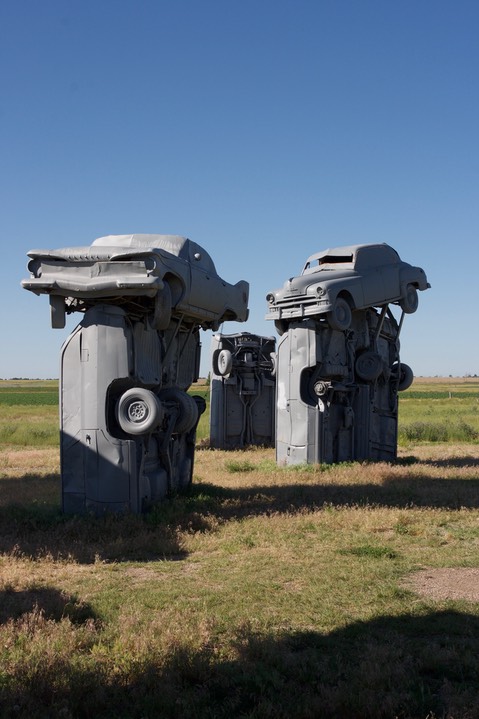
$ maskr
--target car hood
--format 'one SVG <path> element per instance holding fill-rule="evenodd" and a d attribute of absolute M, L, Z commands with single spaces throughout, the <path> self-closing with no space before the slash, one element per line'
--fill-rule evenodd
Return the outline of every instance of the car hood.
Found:
<path fill-rule="evenodd" d="M 336 281 L 342 281 L 347 278 L 357 277 L 357 273 L 353 270 L 336 270 L 324 269 L 308 273 L 295 277 L 291 278 L 285 282 L 282 288 L 277 293 L 285 295 L 303 294 L 307 292 L 309 287 L 315 287 L 324 283 L 330 284 Z"/>

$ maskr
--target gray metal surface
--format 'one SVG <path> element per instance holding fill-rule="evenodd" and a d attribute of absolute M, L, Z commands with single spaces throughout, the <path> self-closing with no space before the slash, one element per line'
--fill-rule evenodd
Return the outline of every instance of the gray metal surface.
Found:
<path fill-rule="evenodd" d="M 286 331 L 289 322 L 306 317 L 324 315 L 333 329 L 347 330 L 350 325 L 353 311 L 370 307 L 381 307 L 391 303 L 398 304 L 405 313 L 414 313 L 418 305 L 417 291 L 429 288 L 425 273 L 422 269 L 401 261 L 396 251 L 387 244 L 368 245 L 364 244 L 324 250 L 309 257 L 300 275 L 287 280 L 282 288 L 268 293 L 266 297 L 269 310 L 267 318 L 274 320 L 279 333 Z"/>
<path fill-rule="evenodd" d="M 249 445 L 273 446 L 275 434 L 275 347 L 276 341 L 274 337 L 264 337 L 244 332 L 230 335 L 215 334 L 212 339 L 211 351 L 212 367 L 210 390 L 211 397 L 210 410 L 210 443 L 212 447 L 224 449 L 242 448 Z"/>
<path fill-rule="evenodd" d="M 344 461 L 368 459 L 389 461 L 396 457 L 397 438 L 398 344 L 398 325 L 388 317 L 384 322 L 383 329 L 376 335 L 381 316 L 373 310 L 355 312 L 351 335 L 333 329 L 326 325 L 320 331 L 313 320 L 293 323 L 279 341 L 277 355 L 277 405 L 276 455 L 278 464 L 316 463 L 332 463 Z M 404 364 L 402 373 L 409 372 Z"/>
<path fill-rule="evenodd" d="M 326 250 L 309 258 L 300 277 L 288 280 L 282 289 L 268 295 L 269 309 L 267 319 L 273 319 L 281 338 L 278 344 L 277 356 L 276 456 L 278 464 L 329 463 L 353 460 L 394 460 L 397 452 L 398 394 L 413 382 L 413 371 L 399 359 L 399 337 L 405 315 L 417 309 L 417 291 L 429 287 L 423 270 L 401 262 L 395 251 L 387 245 L 366 245 Z M 399 321 L 391 310 L 390 302 L 401 307 Z"/>
<path fill-rule="evenodd" d="M 123 307 L 133 317 L 148 315 L 149 321 L 158 329 L 166 329 L 172 315 L 180 318 L 184 316 L 196 321 L 204 328 L 218 329 L 221 322 L 228 320 L 245 321 L 249 315 L 247 307 L 249 286 L 244 280 L 232 285 L 218 276 L 213 262 L 207 251 L 187 238 L 173 235 L 155 235 L 134 234 L 102 237 L 85 247 L 62 248 L 55 250 L 32 250 L 27 254 L 31 259 L 28 265 L 31 276 L 22 282 L 22 287 L 38 294 L 49 294 L 52 310 L 52 324 L 56 327 L 64 326 L 64 312 L 84 311 L 101 301 Z"/>
<path fill-rule="evenodd" d="M 248 283 L 241 281 L 234 286 L 218 277 L 211 258 L 201 247 L 184 238 L 159 235 L 133 235 L 103 238 L 86 247 L 29 252 L 31 277 L 22 283 L 27 290 L 50 296 L 53 326 L 63 327 L 65 312 L 82 311 L 83 319 L 63 345 L 61 353 L 60 396 L 61 462 L 63 510 L 68 513 L 124 511 L 141 512 L 152 502 L 188 487 L 192 481 L 196 428 L 201 414 L 206 409 L 203 398 L 190 396 L 186 391 L 198 377 L 200 357 L 199 328 L 215 328 L 226 319 L 244 320 L 247 316 Z"/>

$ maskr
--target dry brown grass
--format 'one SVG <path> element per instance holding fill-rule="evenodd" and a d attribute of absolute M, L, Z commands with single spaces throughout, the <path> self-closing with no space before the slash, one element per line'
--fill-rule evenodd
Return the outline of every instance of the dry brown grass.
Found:
<path fill-rule="evenodd" d="M 428 577 L 446 577 L 477 576 L 479 549 L 479 444 L 435 444 L 400 448 L 398 463 L 350 463 L 329 467 L 277 467 L 271 448 L 232 452 L 197 450 L 193 492 L 162 503 L 146 517 L 69 518 L 61 516 L 58 449 L 0 450 L 0 717 L 99 717 L 244 718 L 313 719 L 317 717 L 431 719 L 472 719 L 479 716 L 479 604 L 474 596 L 422 592 Z"/>

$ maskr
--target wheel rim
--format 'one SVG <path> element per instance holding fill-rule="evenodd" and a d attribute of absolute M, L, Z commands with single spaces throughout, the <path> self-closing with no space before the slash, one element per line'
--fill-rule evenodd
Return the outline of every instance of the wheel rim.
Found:
<path fill-rule="evenodd" d="M 223 376 L 229 375 L 232 369 L 233 361 L 232 355 L 230 351 L 225 349 L 220 351 L 218 358 L 218 366 L 219 374 Z"/>
<path fill-rule="evenodd" d="M 146 434 L 155 430 L 159 425 L 163 418 L 163 413 L 162 408 L 156 395 L 151 391 L 144 388 L 131 388 L 124 393 L 118 401 L 116 412 L 117 421 L 121 429 L 128 434 L 137 435 Z"/>
<path fill-rule="evenodd" d="M 151 412 L 145 402 L 138 400 L 139 401 L 134 401 L 129 405 L 127 409 L 127 413 L 128 419 L 132 422 L 137 424 L 143 422 L 147 419 Z"/>

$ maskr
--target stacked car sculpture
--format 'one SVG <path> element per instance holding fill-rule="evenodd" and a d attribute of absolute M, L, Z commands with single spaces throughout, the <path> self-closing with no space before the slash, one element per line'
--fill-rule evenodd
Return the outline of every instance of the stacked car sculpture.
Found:
<path fill-rule="evenodd" d="M 22 283 L 23 287 L 36 293 L 49 295 L 53 327 L 64 327 L 66 312 L 83 312 L 83 319 L 64 344 L 61 354 L 60 397 L 61 460 L 63 508 L 67 513 L 122 511 L 140 512 L 151 502 L 188 487 L 192 479 L 196 426 L 205 406 L 203 398 L 188 395 L 187 390 L 198 377 L 200 356 L 199 328 L 216 330 L 224 320 L 246 321 L 249 285 L 243 280 L 232 286 L 217 275 L 213 261 L 203 248 L 183 237 L 167 235 L 133 235 L 100 237 L 89 246 L 30 252 L 30 278 Z"/>
<path fill-rule="evenodd" d="M 276 455 L 279 463 L 287 464 L 324 462 L 329 463 L 357 459 L 395 459 L 397 444 L 397 392 L 407 388 L 413 380 L 412 370 L 399 359 L 399 337 L 405 313 L 414 313 L 418 305 L 418 292 L 429 287 L 424 271 L 401 261 L 396 251 L 386 244 L 369 244 L 327 249 L 308 258 L 300 275 L 289 279 L 281 289 L 268 293 L 268 319 L 274 320 L 280 339 L 277 354 Z M 389 305 L 397 305 L 401 311 L 399 322 L 395 317 Z"/>
<path fill-rule="evenodd" d="M 102 237 L 89 246 L 29 251 L 30 278 L 22 282 L 24 288 L 50 297 L 52 327 L 64 327 L 66 313 L 82 312 L 83 318 L 61 349 L 60 398 L 61 459 L 63 509 L 67 512 L 143 511 L 150 503 L 188 487 L 192 482 L 196 428 L 206 401 L 187 392 L 198 377 L 200 357 L 199 329 L 212 329 L 216 334 L 223 321 L 247 321 L 249 283 L 230 284 L 218 276 L 212 259 L 204 249 L 184 236 L 134 234 Z M 399 338 L 405 314 L 416 312 L 419 292 L 429 287 L 424 271 L 401 261 L 396 251 L 385 244 L 347 246 L 325 250 L 309 257 L 300 275 L 288 279 L 282 288 L 267 294 L 268 318 L 274 321 L 280 339 L 275 353 L 275 340 L 245 332 L 233 335 L 214 334 L 212 347 L 211 444 L 227 450 L 252 444 L 275 445 L 278 464 L 333 462 L 357 459 L 395 459 L 397 440 L 397 393 L 412 384 L 412 370 L 399 359 Z M 401 317 L 397 318 L 391 310 L 397 305 Z"/>

